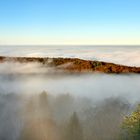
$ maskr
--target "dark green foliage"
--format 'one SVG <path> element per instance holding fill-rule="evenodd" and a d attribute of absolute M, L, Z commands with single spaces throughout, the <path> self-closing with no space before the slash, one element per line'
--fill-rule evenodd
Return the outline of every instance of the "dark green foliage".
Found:
<path fill-rule="evenodd" d="M 91 64 L 93 68 L 97 67 L 102 66 L 102 62 L 94 61 L 92 61 Z"/>
<path fill-rule="evenodd" d="M 128 139 L 136 140 L 140 140 L 140 104 L 137 108 L 137 110 L 133 112 L 128 116 L 125 117 L 123 123 L 123 128 L 126 132 L 127 136 Z M 126 135 L 124 136 L 125 138 L 126 136 Z"/>
<path fill-rule="evenodd" d="M 77 65 L 81 64 L 81 61 L 78 59 L 76 59 L 75 64 Z"/>

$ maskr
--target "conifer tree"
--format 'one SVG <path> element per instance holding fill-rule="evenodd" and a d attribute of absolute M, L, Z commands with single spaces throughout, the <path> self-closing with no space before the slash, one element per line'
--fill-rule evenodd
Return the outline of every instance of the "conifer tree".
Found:
<path fill-rule="evenodd" d="M 63 140 L 83 140 L 83 133 L 81 125 L 78 117 L 76 112 L 74 112 L 72 116 L 73 117 L 71 117 L 66 129 L 65 135 L 65 139 Z"/>

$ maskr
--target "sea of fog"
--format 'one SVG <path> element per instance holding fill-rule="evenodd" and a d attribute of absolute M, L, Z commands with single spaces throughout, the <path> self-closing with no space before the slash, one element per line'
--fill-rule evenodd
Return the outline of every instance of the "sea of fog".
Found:
<path fill-rule="evenodd" d="M 3 140 L 69 140 L 73 139 L 80 140 L 117 140 L 123 136 L 126 140 L 127 135 L 122 128 L 124 116 L 128 115 L 135 110 L 140 101 L 140 75 L 134 74 L 123 75 L 101 74 L 92 73 L 84 74 L 80 74 L 50 73 L 48 69 L 46 74 L 37 64 L 30 64 L 30 68 L 28 64 L 7 63 L 0 65 L 0 139 Z M 32 71 L 37 72 L 32 74 Z"/>
<path fill-rule="evenodd" d="M 38 74 L 31 74 L 13 75 L 9 75 L 5 74 L 7 75 L 0 75 L 0 93 L 5 94 L 11 94 L 15 93 L 19 95 L 35 95 L 40 93 L 44 91 L 48 92 L 51 95 L 55 96 L 63 94 L 69 94 L 77 98 L 79 97 L 86 98 L 90 99 L 96 102 L 99 102 L 109 98 L 121 98 L 126 100 L 133 104 L 138 103 L 140 102 L 140 75 L 113 75 L 99 74 L 95 74 L 69 75 L 61 74 L 57 75 L 51 74 L 42 75 Z"/>
<path fill-rule="evenodd" d="M 113 97 L 118 97 L 127 99 L 128 101 L 132 103 L 139 102 L 140 100 L 140 75 L 138 74 L 114 74 L 88 73 L 81 74 L 76 73 L 70 74 L 61 71 L 59 72 L 53 68 L 53 69 L 48 66 L 44 66 L 44 67 L 38 63 L 29 63 L 9 62 L 5 62 L 0 64 L 0 93 L 4 94 L 15 93 L 20 95 L 21 94 L 25 95 L 26 94 L 37 94 L 43 92 L 41 91 L 46 91 L 51 94 L 55 95 L 62 94 L 70 94 L 77 97 L 84 97 L 98 101 Z"/>
<path fill-rule="evenodd" d="M 127 65 L 132 66 L 140 66 L 140 46 L 66 46 L 62 45 L 64 46 L 0 46 L 0 55 L 7 56 L 19 56 L 38 57 L 65 57 L 76 58 L 80 58 L 88 60 L 97 60 L 102 61 L 111 62 L 119 64 Z"/>
<path fill-rule="evenodd" d="M 81 140 L 117 140 L 121 138 L 127 139 L 127 134 L 122 128 L 124 116 L 128 115 L 135 110 L 140 101 L 140 74 L 104 74 L 96 73 L 74 74 L 66 74 L 62 72 L 58 73 L 55 70 L 48 67 L 44 67 L 37 63 L 29 63 L 5 62 L 0 64 L 0 140 L 74 140 L 72 139 Z M 134 66 L 140 66 L 140 46 L 0 46 L 0 56 L 17 56 L 40 57 L 67 57 L 76 58 L 74 57 L 93 60 L 99 60 L 116 63 Z"/>

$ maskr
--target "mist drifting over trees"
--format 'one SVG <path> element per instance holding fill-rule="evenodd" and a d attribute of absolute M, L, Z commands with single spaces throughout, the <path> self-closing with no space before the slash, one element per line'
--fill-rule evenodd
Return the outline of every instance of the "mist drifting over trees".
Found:
<path fill-rule="evenodd" d="M 118 137 L 121 133 L 120 128 L 122 117 L 129 111 L 130 107 L 129 103 L 122 101 L 118 98 L 114 99 L 110 98 L 98 104 L 94 104 L 92 101 L 82 98 L 77 99 L 72 96 L 68 94 L 58 95 L 56 96 L 50 95 L 45 91 L 39 94 L 28 96 L 22 96 L 10 94 L 1 95 L 1 105 L 0 112 L 1 110 L 0 121 L 1 125 L 0 134 L 1 139 L 13 140 L 17 139 L 18 140 L 47 140 L 45 139 L 52 140 L 79 140 L 102 139 L 114 139 Z"/>
<path fill-rule="evenodd" d="M 22 68 L 15 65 L 12 72 L 6 66 L 0 69 L 2 72 L 0 76 L 0 139 L 5 140 L 94 140 L 115 140 L 122 139 L 126 138 L 127 132 L 123 127 L 124 121 L 124 117 L 129 115 L 134 111 L 138 104 L 140 99 L 140 88 L 139 90 L 140 82 L 140 76 L 133 74 L 124 75 L 102 74 L 92 73 L 86 74 L 67 74 L 63 73 L 59 74 L 51 73 L 44 73 L 42 68 L 39 68 L 33 65 L 27 66 L 29 65 L 22 65 Z M 24 70 L 23 73 L 17 73 L 16 69 Z M 32 74 L 30 70 L 38 72 L 33 74 Z"/>

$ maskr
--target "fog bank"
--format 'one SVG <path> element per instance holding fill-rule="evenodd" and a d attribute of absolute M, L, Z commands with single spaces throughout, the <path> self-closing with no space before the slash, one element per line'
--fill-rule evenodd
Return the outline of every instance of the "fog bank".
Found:
<path fill-rule="evenodd" d="M 75 96 L 86 97 L 92 98 L 95 100 L 103 100 L 104 98 L 115 97 L 120 97 L 125 98 L 132 102 L 135 102 L 140 100 L 140 76 L 136 74 L 121 75 L 103 74 L 95 74 L 97 73 L 91 74 L 64 74 L 60 73 L 54 74 L 47 72 L 49 73 L 44 73 L 44 69 L 40 69 L 43 73 L 38 74 L 38 68 L 35 74 L 31 74 L 30 71 L 27 75 L 27 71 L 23 74 L 1 74 L 0 77 L 0 92 L 5 94 L 9 93 L 28 94 L 35 94 L 39 93 L 43 91 L 46 91 L 51 94 L 55 95 L 63 93 L 67 93 L 71 94 Z"/>
<path fill-rule="evenodd" d="M 110 139 L 117 140 L 122 134 L 121 124 L 124 116 L 130 113 L 140 101 L 140 75 L 136 74 L 120 75 L 92 73 L 78 74 L 67 74 L 62 72 L 58 73 L 48 67 L 43 67 L 42 65 L 35 63 L 31 64 L 9 63 L 4 63 L 0 65 L 0 134 L 0 139 L 11 140 L 76 140 L 112 140 Z"/>
<path fill-rule="evenodd" d="M 110 62 L 118 64 L 126 65 L 131 66 L 135 66 L 139 67 L 140 65 L 140 46 L 0 46 L 0 55 L 5 56 L 11 56 L 16 57 L 14 56 L 33 57 L 54 57 L 58 58 L 56 57 L 78 58 L 88 60 L 96 60 L 101 61 Z"/>

